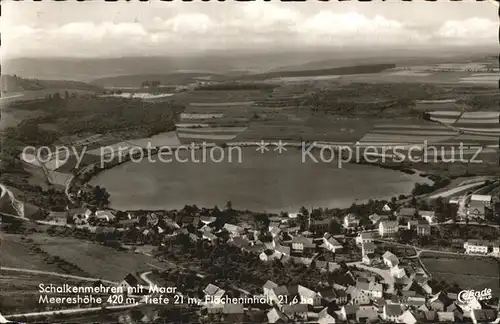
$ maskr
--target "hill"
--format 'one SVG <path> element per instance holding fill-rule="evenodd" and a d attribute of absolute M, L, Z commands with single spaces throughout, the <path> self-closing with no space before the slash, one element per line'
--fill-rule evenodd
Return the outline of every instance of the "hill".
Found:
<path fill-rule="evenodd" d="M 0 81 L 2 94 L 7 93 L 13 93 L 29 91 L 34 91 L 48 89 L 57 90 L 55 89 L 66 90 L 98 91 L 102 90 L 100 87 L 82 82 L 63 80 L 44 80 L 23 78 L 16 75 L 2 75 Z"/>
<path fill-rule="evenodd" d="M 139 74 L 115 76 L 100 78 L 92 81 L 91 84 L 92 84 L 104 87 L 140 87 L 144 81 L 159 81 L 161 85 L 177 85 L 195 82 L 196 80 L 209 79 L 215 79 L 221 75 L 208 72 L 199 71 L 201 72 L 180 72 L 164 74 Z"/>
<path fill-rule="evenodd" d="M 357 65 L 323 69 L 311 70 L 287 71 L 279 71 L 264 73 L 249 75 L 241 78 L 243 79 L 252 80 L 260 80 L 283 77 L 294 77 L 315 76 L 338 75 L 359 74 L 374 73 L 378 73 L 382 71 L 396 67 L 396 64 L 373 64 L 369 65 Z"/>

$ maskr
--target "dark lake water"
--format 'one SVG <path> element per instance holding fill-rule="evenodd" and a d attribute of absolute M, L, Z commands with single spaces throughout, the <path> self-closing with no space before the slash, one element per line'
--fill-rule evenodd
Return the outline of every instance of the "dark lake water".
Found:
<path fill-rule="evenodd" d="M 339 168 L 336 161 L 313 163 L 309 158 L 303 163 L 301 152 L 297 149 L 289 148 L 287 152 L 279 154 L 271 149 L 262 155 L 253 148 L 243 148 L 241 155 L 241 163 L 238 163 L 238 154 L 233 150 L 232 162 L 228 162 L 228 151 L 223 162 L 194 163 L 190 152 L 182 152 L 179 157 L 190 160 L 186 163 L 174 162 L 152 162 L 145 160 L 137 163 L 129 162 L 103 172 L 92 180 L 92 184 L 98 184 L 105 187 L 111 193 L 111 207 L 124 210 L 145 209 L 179 209 L 188 204 L 195 204 L 200 207 L 225 206 L 227 201 L 231 201 L 234 209 L 247 209 L 255 211 L 280 211 L 297 212 L 301 206 L 312 207 L 347 207 L 355 201 L 390 197 L 411 191 L 415 183 L 426 181 L 418 176 L 366 165 L 346 164 Z M 202 160 L 201 152 L 196 152 L 195 159 Z"/>

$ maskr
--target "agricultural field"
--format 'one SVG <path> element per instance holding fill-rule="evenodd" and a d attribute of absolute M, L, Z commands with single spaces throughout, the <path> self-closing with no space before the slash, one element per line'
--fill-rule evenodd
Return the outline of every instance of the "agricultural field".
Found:
<path fill-rule="evenodd" d="M 401 121 L 395 120 L 389 123 L 379 124 L 375 124 L 372 130 L 359 140 L 360 144 L 375 145 L 406 144 L 424 144 L 425 141 L 430 144 L 445 141 L 459 134 L 457 132 L 440 125 L 418 120 L 414 121 L 402 120 Z"/>
<path fill-rule="evenodd" d="M 51 255 L 48 255 L 42 251 L 38 250 L 32 239 L 31 235 L 9 234 L 4 234 L 2 237 L 2 266 L 7 267 L 19 268 L 55 272 L 62 273 L 66 273 L 74 275 L 85 276 L 86 273 L 78 269 L 73 269 L 65 268 L 65 264 L 54 262 Z"/>
<path fill-rule="evenodd" d="M 451 283 L 457 283 L 463 289 L 470 289 L 481 290 L 485 288 L 491 288 L 495 296 L 500 296 L 500 268 L 497 260 L 483 258 L 482 259 L 464 256 L 450 257 L 441 255 L 432 255 L 428 253 L 424 253 L 421 257 L 422 262 L 435 279 L 440 280 L 444 280 Z"/>
<path fill-rule="evenodd" d="M 148 263 L 160 265 L 155 259 L 146 255 L 117 250 L 92 242 L 76 239 L 69 237 L 53 237 L 46 234 L 36 233 L 29 237 L 39 245 L 42 250 L 51 255 L 56 256 L 73 264 L 80 268 L 87 274 L 92 277 L 119 282 L 130 272 L 143 271 L 150 269 Z"/>
<path fill-rule="evenodd" d="M 0 292 L 0 309 L 3 315 L 27 312 L 44 311 L 54 310 L 54 305 L 44 305 L 39 303 L 38 300 L 41 294 L 39 292 L 39 283 L 47 285 L 51 284 L 59 286 L 66 284 L 77 286 L 88 284 L 90 282 L 82 282 L 72 279 L 39 274 L 34 274 L 4 270 L 0 272 L 0 285 L 2 288 Z M 79 305 L 66 305 L 55 305 L 55 307 L 61 306 L 68 308 L 75 307 Z"/>
<path fill-rule="evenodd" d="M 118 250 L 89 241 L 68 237 L 50 236 L 45 233 L 36 233 L 23 235 L 17 234 L 3 234 L 2 239 L 2 266 L 8 267 L 47 271 L 101 279 L 119 282 L 130 272 L 150 270 L 149 264 L 160 265 L 158 261 L 152 257 L 136 253 Z"/>

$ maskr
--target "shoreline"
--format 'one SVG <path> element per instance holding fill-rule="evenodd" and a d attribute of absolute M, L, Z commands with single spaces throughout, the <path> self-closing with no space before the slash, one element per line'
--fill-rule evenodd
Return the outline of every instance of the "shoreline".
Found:
<path fill-rule="evenodd" d="M 388 170 L 397 171 L 410 178 L 413 184 L 425 184 L 433 186 L 436 182 L 429 178 L 429 175 L 421 171 L 404 165 L 398 166 L 383 165 L 379 163 L 357 162 L 349 162 L 346 164 L 351 164 L 366 165 L 372 167 L 377 167 Z M 406 196 L 411 195 L 411 191 L 402 193 L 401 192 L 395 193 L 390 196 L 372 197 L 360 200 L 354 199 L 344 205 L 337 207 L 331 207 L 317 206 L 322 208 L 341 209 L 346 209 L 354 203 L 360 204 L 365 203 L 371 200 L 385 200 L 389 201 L 393 197 Z M 91 171 L 92 173 L 87 180 L 82 183 L 80 188 L 84 187 L 98 175 L 119 165 L 129 162 L 134 157 L 127 155 L 123 161 L 112 162 L 103 168 L 98 167 L 95 171 Z M 224 147 L 237 146 L 244 148 L 247 147 L 254 147 L 260 144 L 257 142 L 233 142 L 220 145 Z M 130 212 L 148 211 L 149 209 L 140 208 L 128 209 L 125 210 L 112 207 L 111 198 L 107 209 L 118 211 L 119 210 Z M 278 214 L 284 210 L 275 211 L 273 208 L 268 210 L 257 211 L 252 209 L 253 212 L 260 213 L 267 213 Z M 148 153 L 153 156 L 158 154 L 158 148 L 154 148 Z M 179 210 L 177 209 L 168 209 L 162 208 L 160 209 L 151 209 L 151 211 L 162 211 Z M 95 168 L 98 163 L 93 163 L 94 167 L 91 165 L 84 167 L 88 171 Z M 290 146 L 299 148 L 302 147 L 302 143 L 292 143 Z M 68 185 L 68 189 L 70 189 L 74 181 L 74 177 Z M 334 145 L 323 142 L 322 145 Z M 217 144 L 207 145 L 207 147 L 214 146 Z M 314 146 L 315 150 L 322 148 Z M 148 150 L 143 148 L 143 151 L 148 152 Z M 198 149 L 201 147 L 196 147 L 193 149 Z M 179 145 L 185 147 L 188 145 Z M 67 190 L 68 196 L 70 190 Z"/>

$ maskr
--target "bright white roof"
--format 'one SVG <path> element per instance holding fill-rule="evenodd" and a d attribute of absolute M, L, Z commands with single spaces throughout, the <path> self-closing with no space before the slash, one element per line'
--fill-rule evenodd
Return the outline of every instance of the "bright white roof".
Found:
<path fill-rule="evenodd" d="M 491 195 L 483 195 L 473 194 L 471 197 L 471 201 L 476 201 L 491 202 L 492 198 Z"/>

